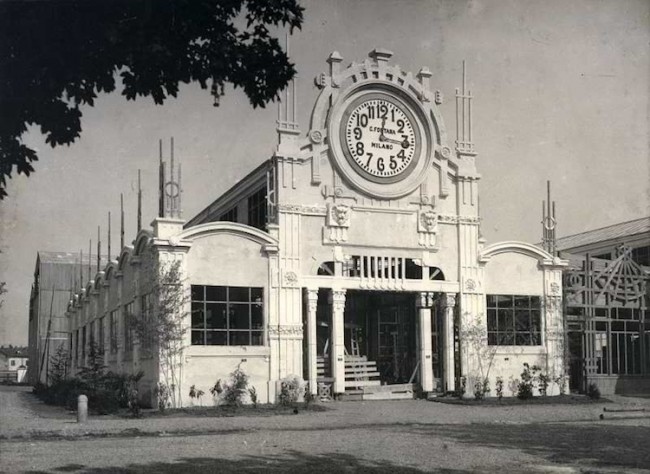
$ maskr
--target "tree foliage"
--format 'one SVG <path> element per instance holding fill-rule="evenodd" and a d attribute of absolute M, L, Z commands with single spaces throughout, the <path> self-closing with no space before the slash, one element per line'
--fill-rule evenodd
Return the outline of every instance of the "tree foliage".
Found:
<path fill-rule="evenodd" d="M 98 2 L 72 0 L 30 2 L 14 1 L 0 2 L 0 200 L 6 195 L 6 180 L 15 171 L 28 175 L 33 171 L 32 163 L 38 159 L 37 153 L 21 141 L 29 125 L 39 126 L 51 147 L 73 143 L 81 134 L 82 105 L 92 106 L 99 93 L 111 93 L 119 86 L 122 94 L 129 100 L 151 95 L 156 104 L 163 104 L 166 99 L 177 95 L 180 83 L 198 82 L 203 89 L 209 89 L 216 106 L 227 82 L 243 89 L 254 107 L 263 106 L 275 98 L 295 74 L 295 69 L 269 28 L 276 26 L 300 28 L 303 20 L 303 10 L 296 0 L 118 0 Z"/>

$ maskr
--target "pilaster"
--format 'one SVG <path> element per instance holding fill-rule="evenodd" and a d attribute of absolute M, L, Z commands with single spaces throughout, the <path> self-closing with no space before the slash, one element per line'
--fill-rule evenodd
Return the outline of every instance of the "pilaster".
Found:
<path fill-rule="evenodd" d="M 318 390 L 317 385 L 317 330 L 316 325 L 318 294 L 318 289 L 306 289 L 307 309 L 307 326 L 308 352 L 307 356 L 309 392 L 313 395 L 317 395 Z"/>
<path fill-rule="evenodd" d="M 423 392 L 430 392 L 434 390 L 432 359 L 431 326 L 431 307 L 433 306 L 434 294 L 429 292 L 421 292 L 416 296 L 417 300 L 416 302 L 418 314 L 418 348 L 420 364 L 420 383 Z"/>
<path fill-rule="evenodd" d="M 346 297 L 346 290 L 342 289 L 332 289 L 329 298 L 332 308 L 332 329 L 331 334 L 332 342 L 332 346 L 330 366 L 334 380 L 333 385 L 333 390 L 336 395 L 345 392 L 345 357 L 344 334 L 344 313 Z"/>
<path fill-rule="evenodd" d="M 444 391 L 447 392 L 455 390 L 455 365 L 454 354 L 455 350 L 454 343 L 454 311 L 456 304 L 456 295 L 448 293 L 444 295 L 441 303 L 443 311 L 442 332 L 443 364 L 443 371 L 442 378 Z"/>

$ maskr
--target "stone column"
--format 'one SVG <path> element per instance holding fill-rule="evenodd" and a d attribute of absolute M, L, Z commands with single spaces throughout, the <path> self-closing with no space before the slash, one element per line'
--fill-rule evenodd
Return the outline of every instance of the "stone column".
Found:
<path fill-rule="evenodd" d="M 345 357 L 344 334 L 344 313 L 346 294 L 346 290 L 333 289 L 330 294 L 330 302 L 332 306 L 331 346 L 331 359 L 330 364 L 333 380 L 333 390 L 334 394 L 344 393 L 345 389 Z"/>
<path fill-rule="evenodd" d="M 307 332 L 308 352 L 307 357 L 309 390 L 311 394 L 315 396 L 318 392 L 317 387 L 317 335 L 316 322 L 318 293 L 318 289 L 307 289 L 307 310 Z"/>
<path fill-rule="evenodd" d="M 442 333 L 443 365 L 443 372 L 442 376 L 444 392 L 455 390 L 454 350 L 454 308 L 456 304 L 456 294 L 446 294 L 441 301 L 444 312 L 443 316 Z"/>
<path fill-rule="evenodd" d="M 431 308 L 433 304 L 433 293 L 426 292 L 422 292 L 417 295 L 418 315 L 419 356 L 420 362 L 420 383 L 423 392 L 431 392 L 434 388 L 433 381 L 432 358 L 431 329 Z"/>

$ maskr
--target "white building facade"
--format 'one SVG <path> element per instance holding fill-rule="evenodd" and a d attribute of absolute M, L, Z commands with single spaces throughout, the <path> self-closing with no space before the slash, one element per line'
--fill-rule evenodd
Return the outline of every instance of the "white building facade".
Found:
<path fill-rule="evenodd" d="M 439 109 L 442 94 L 429 88 L 432 74 L 425 68 L 415 75 L 391 64 L 391 52 L 375 49 L 365 61 L 342 68 L 342 57 L 333 52 L 328 59 L 328 71 L 315 80 L 320 93 L 314 105 L 308 132 L 301 132 L 295 120 L 295 93 L 283 102 L 278 122 L 279 144 L 274 155 L 189 222 L 170 216 L 155 219 L 152 231 L 141 231 L 132 247 L 128 247 L 95 278 L 70 307 L 73 369 L 84 365 L 90 338 L 101 343 L 110 369 L 127 372 L 144 370 L 143 388 L 150 389 L 160 380 L 160 364 L 154 350 L 143 351 L 141 342 L 129 332 L 128 315 L 145 312 L 149 284 L 141 268 L 147 255 L 165 262 L 179 261 L 187 300 L 181 376 L 185 392 L 192 386 L 205 391 L 240 366 L 249 376 L 261 402 L 276 402 L 281 380 L 293 374 L 304 378 L 310 393 L 324 398 L 347 394 L 369 399 L 422 393 L 472 392 L 476 382 L 487 380 L 493 391 L 498 377 L 507 383 L 520 377 L 524 363 L 537 366 L 551 381 L 547 394 L 557 394 L 564 383 L 564 332 L 562 316 L 562 270 L 567 263 L 528 243 L 506 242 L 486 245 L 480 235 L 478 172 L 471 128 L 471 95 L 464 86 L 457 94 L 456 141 L 451 142 Z"/>

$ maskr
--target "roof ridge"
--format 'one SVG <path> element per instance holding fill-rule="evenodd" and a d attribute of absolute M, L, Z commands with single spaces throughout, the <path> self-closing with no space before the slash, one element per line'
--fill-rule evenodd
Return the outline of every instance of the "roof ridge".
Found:
<path fill-rule="evenodd" d="M 640 221 L 646 220 L 650 220 L 650 216 L 646 216 L 641 218 L 620 222 L 613 224 L 594 229 L 592 229 L 577 233 L 568 235 L 562 237 L 558 237 L 556 240 L 560 240 L 579 236 L 585 234 L 589 234 L 598 231 L 603 230 L 608 228 L 620 226 L 625 224 L 629 224 Z"/>

